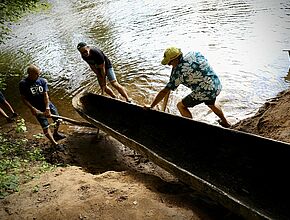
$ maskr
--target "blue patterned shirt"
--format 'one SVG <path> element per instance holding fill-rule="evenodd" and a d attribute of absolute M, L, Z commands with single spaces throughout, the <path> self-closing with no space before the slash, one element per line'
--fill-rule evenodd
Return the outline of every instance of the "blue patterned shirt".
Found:
<path fill-rule="evenodd" d="M 192 90 L 191 97 L 196 100 L 205 101 L 214 99 L 220 92 L 222 87 L 220 81 L 218 77 L 212 68 L 209 64 L 206 58 L 199 52 L 190 52 L 180 58 L 179 63 L 176 67 L 172 69 L 170 80 L 166 87 L 171 90 L 175 90 L 181 83 Z"/>

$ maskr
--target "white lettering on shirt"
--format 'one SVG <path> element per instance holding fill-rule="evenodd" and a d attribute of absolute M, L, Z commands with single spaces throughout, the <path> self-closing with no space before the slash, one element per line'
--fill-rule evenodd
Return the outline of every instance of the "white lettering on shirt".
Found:
<path fill-rule="evenodd" d="M 32 95 L 39 94 L 43 93 L 43 87 L 39 85 L 31 87 L 30 86 L 30 90 L 32 94 Z"/>

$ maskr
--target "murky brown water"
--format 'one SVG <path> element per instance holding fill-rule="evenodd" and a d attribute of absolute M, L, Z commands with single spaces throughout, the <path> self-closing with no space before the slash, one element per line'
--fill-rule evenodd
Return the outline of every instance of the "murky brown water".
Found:
<path fill-rule="evenodd" d="M 92 45 L 100 47 L 109 57 L 113 63 L 117 77 L 120 83 L 125 86 L 133 100 L 138 104 L 150 103 L 156 94 L 166 83 L 170 74 L 170 68 L 160 64 L 165 48 L 172 45 L 182 48 L 184 52 L 191 50 L 199 50 L 205 54 L 220 77 L 223 85 L 223 90 L 218 99 L 229 119 L 234 122 L 250 116 L 267 100 L 288 87 L 289 83 L 285 78 L 289 67 L 289 61 L 288 54 L 282 50 L 290 48 L 290 0 L 239 0 L 231 1 L 199 0 L 195 1 L 189 0 L 171 1 L 165 0 L 153 1 L 145 0 L 139 1 L 125 0 L 103 1 L 84 0 L 80 1 L 72 0 L 52 0 L 53 8 L 49 11 L 27 16 L 18 24 L 13 27 L 12 38 L 0 47 L 0 69 L 1 73 L 10 72 L 23 72 L 28 63 L 34 62 L 42 68 L 50 83 L 50 95 L 62 115 L 70 117 L 79 117 L 71 105 L 71 99 L 81 88 L 89 88 L 94 91 L 98 91 L 99 87 L 95 76 L 86 63 L 82 61 L 76 47 L 78 41 L 85 41 Z M 5 93 L 15 107 L 28 121 L 31 115 L 19 100 L 18 87 L 19 78 L 12 78 Z M 217 117 L 208 110 L 207 106 L 201 105 L 191 109 L 195 119 L 216 124 Z M 178 114 L 175 103 L 189 92 L 185 87 L 180 86 L 170 97 L 167 111 Z"/>

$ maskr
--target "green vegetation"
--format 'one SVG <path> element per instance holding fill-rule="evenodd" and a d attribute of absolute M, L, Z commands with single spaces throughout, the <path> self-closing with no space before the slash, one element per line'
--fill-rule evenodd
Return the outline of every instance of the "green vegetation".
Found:
<path fill-rule="evenodd" d="M 8 195 L 19 190 L 19 185 L 27 182 L 32 179 L 36 177 L 43 172 L 50 170 L 56 167 L 46 162 L 41 150 L 39 147 L 29 144 L 28 140 L 24 138 L 20 138 L 16 139 L 6 134 L 6 135 L 0 133 L 0 198 L 3 198 Z M 25 132 L 26 130 L 24 119 L 22 119 L 17 122 L 16 132 Z"/>
<path fill-rule="evenodd" d="M 27 66 L 28 65 L 30 60 L 31 60 L 31 57 L 20 50 L 19 50 L 15 52 L 11 51 L 0 51 L 0 90 L 5 90 L 6 86 L 7 79 L 11 78 L 12 77 L 16 77 L 20 78 L 23 74 L 24 70 Z"/>
<path fill-rule="evenodd" d="M 0 44 L 5 42 L 3 41 L 9 37 L 10 30 L 11 32 L 10 26 L 12 23 L 17 21 L 24 15 L 28 12 L 34 11 L 38 11 L 49 7 L 47 3 L 42 2 L 39 0 L 2 0 L 0 3 Z"/>
<path fill-rule="evenodd" d="M 55 166 L 50 164 L 45 161 L 42 150 L 38 147 L 29 143 L 27 139 L 23 138 L 15 138 L 8 134 L 4 134 L 0 131 L 0 198 L 3 198 L 8 195 L 19 190 L 19 185 L 28 181 L 36 177 L 44 171 L 53 169 Z M 47 9 L 50 5 L 40 0 L 2 0 L 0 3 L 0 44 L 4 44 L 9 37 L 11 30 L 11 25 L 19 20 L 20 18 L 28 13 L 36 12 Z M 7 51 L 0 51 L 0 90 L 4 90 L 6 87 L 6 82 L 8 78 L 21 76 L 25 67 L 29 63 L 30 57 L 22 51 L 18 50 L 17 52 Z M 18 133 L 23 133 L 27 131 L 24 119 L 18 120 L 15 132 Z M 40 134 L 35 136 L 35 139 L 44 137 Z"/>
<path fill-rule="evenodd" d="M 48 9 L 52 6 L 46 2 L 39 0 L 2 0 L 0 3 L 0 44 L 4 44 L 6 40 L 10 37 L 11 25 L 16 22 L 22 17 L 28 13 L 37 12 Z M 0 53 L 0 90 L 5 90 L 7 78 L 12 77 L 18 77 L 23 74 L 23 70 L 27 65 L 31 59 L 26 53 L 20 50 L 15 52 L 2 50 Z"/>

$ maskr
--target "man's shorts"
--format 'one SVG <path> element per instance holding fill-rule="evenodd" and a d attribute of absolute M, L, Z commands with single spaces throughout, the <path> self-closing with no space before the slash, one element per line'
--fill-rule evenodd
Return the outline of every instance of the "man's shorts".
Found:
<path fill-rule="evenodd" d="M 200 101 L 202 100 L 197 100 L 193 99 L 191 95 L 189 95 L 184 98 L 182 100 L 183 105 L 187 107 L 193 107 L 199 104 L 204 103 L 207 105 L 214 105 L 216 100 L 216 98 L 214 98 L 210 100 L 206 100 Z"/>
<path fill-rule="evenodd" d="M 109 68 L 108 70 L 107 68 L 107 76 L 106 76 L 110 83 L 112 81 L 116 81 L 116 75 L 115 77 L 114 69 L 113 68 Z"/>
<path fill-rule="evenodd" d="M 43 129 L 45 129 L 49 128 L 49 124 L 48 119 L 44 116 L 36 116 L 36 117 L 42 128 Z M 51 103 L 49 105 L 51 114 L 55 115 L 59 115 L 56 107 Z M 57 120 L 57 118 L 52 117 L 53 121 L 56 122 Z"/>
<path fill-rule="evenodd" d="M 0 92 L 0 104 L 4 103 L 5 102 L 5 98 L 2 92 Z"/>

